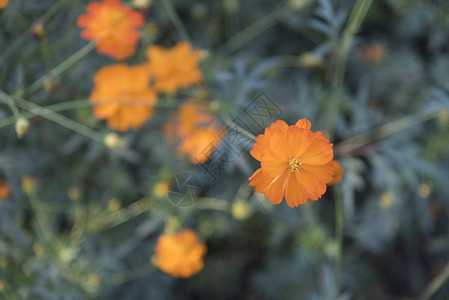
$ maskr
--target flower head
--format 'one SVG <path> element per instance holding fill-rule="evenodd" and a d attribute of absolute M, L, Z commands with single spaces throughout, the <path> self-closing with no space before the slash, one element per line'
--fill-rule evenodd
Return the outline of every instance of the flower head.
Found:
<path fill-rule="evenodd" d="M 168 50 L 156 45 L 151 46 L 147 49 L 147 53 L 149 72 L 153 75 L 155 80 L 154 85 L 157 90 L 161 92 L 173 92 L 180 88 L 185 88 L 201 82 L 202 80 L 202 75 L 199 67 L 199 63 L 202 57 L 202 52 L 193 48 L 188 42 L 180 42 L 176 45 Z"/>
<path fill-rule="evenodd" d="M 317 200 L 326 192 L 326 184 L 332 180 L 333 170 L 329 163 L 333 157 L 333 146 L 329 141 L 320 131 L 316 132 L 310 131 L 311 123 L 305 119 L 301 119 L 295 125 L 289 126 L 283 121 L 278 121 L 274 123 L 262 134 L 257 137 L 251 153 L 254 158 L 261 162 L 261 167 L 250 178 L 250 185 L 254 187 L 256 191 L 262 193 L 274 204 L 279 204 L 284 197 L 288 205 L 294 207 L 306 203 L 311 200 Z"/>
<path fill-rule="evenodd" d="M 153 115 L 154 107 L 153 107 L 157 100 L 157 94 L 150 89 L 149 84 L 150 79 L 145 67 L 139 66 L 127 66 L 123 64 L 118 64 L 104 67 L 97 72 L 94 79 L 94 87 L 90 96 L 90 102 L 95 103 L 94 114 L 100 119 L 105 119 L 110 127 L 120 131 L 126 131 L 131 128 L 139 128 Z"/>
<path fill-rule="evenodd" d="M 7 5 L 9 1 L 10 0 L 0 0 L 0 9 L 2 9 L 7 6 Z"/>
<path fill-rule="evenodd" d="M 86 14 L 79 16 L 77 21 L 77 25 L 84 29 L 81 33 L 82 37 L 88 40 L 93 40 L 97 41 L 97 52 L 110 56 L 119 60 L 125 59 L 134 54 L 136 46 L 141 34 L 138 30 L 144 23 L 144 18 L 142 13 L 133 10 L 129 7 L 121 3 L 120 0 L 105 0 L 102 2 L 91 2 L 86 8 Z"/>
<path fill-rule="evenodd" d="M 155 251 L 154 262 L 159 269 L 175 277 L 184 278 L 191 277 L 203 269 L 204 264 L 203 259 L 207 251 L 206 245 L 198 237 L 194 231 L 187 229 L 176 234 L 170 235 L 161 235 L 158 239 Z"/>
<path fill-rule="evenodd" d="M 219 145 L 221 141 L 220 136 L 223 129 L 217 126 L 217 122 L 209 110 L 207 104 L 196 102 L 192 99 L 182 104 L 174 119 L 169 122 L 165 127 L 165 131 L 167 139 L 172 145 L 175 141 L 179 141 L 177 148 L 177 152 L 179 156 L 187 155 L 192 163 L 199 164 L 206 162 L 212 153 Z"/>

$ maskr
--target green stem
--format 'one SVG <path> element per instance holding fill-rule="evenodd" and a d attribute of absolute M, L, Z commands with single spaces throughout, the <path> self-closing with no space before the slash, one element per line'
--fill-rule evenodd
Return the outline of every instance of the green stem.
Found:
<path fill-rule="evenodd" d="M 182 39 L 186 41 L 190 41 L 189 35 L 184 25 L 176 12 L 176 11 L 171 0 L 163 0 L 162 3 L 172 23 L 173 23 Z"/>
<path fill-rule="evenodd" d="M 353 38 L 360 27 L 372 3 L 372 0 L 357 0 L 349 18 L 349 20 L 340 40 L 335 51 L 336 65 L 332 85 L 333 96 L 330 102 L 327 128 L 327 132 L 331 140 L 334 135 L 341 101 L 343 92 L 344 75 L 346 70 L 347 58 L 350 51 Z M 335 211 L 336 242 L 338 246 L 338 254 L 335 260 L 334 270 L 336 283 L 338 292 L 341 290 L 342 259 L 343 261 L 343 244 L 344 222 L 344 211 L 341 196 L 339 191 L 336 186 L 334 189 Z"/>
<path fill-rule="evenodd" d="M 273 11 L 265 16 L 261 18 L 247 27 L 226 42 L 225 42 L 223 46 L 225 54 L 230 54 L 234 52 L 249 42 L 257 36 L 268 29 L 279 23 L 283 20 L 284 16 L 285 6 Z"/>
<path fill-rule="evenodd" d="M 219 117 L 223 122 L 223 123 L 231 129 L 234 129 L 236 132 L 241 134 L 254 141 L 256 140 L 256 136 L 255 136 L 238 125 L 227 115 L 223 115 L 220 117 L 219 115 Z"/>
<path fill-rule="evenodd" d="M 37 222 L 41 230 L 46 241 L 47 247 L 55 254 L 57 253 L 56 249 L 60 246 L 56 237 L 49 223 L 48 224 L 48 219 L 47 215 L 43 214 L 40 206 L 40 202 L 37 194 L 35 191 L 31 191 L 28 195 L 31 210 L 34 212 Z"/>
<path fill-rule="evenodd" d="M 338 251 L 334 267 L 335 275 L 337 290 L 340 291 L 341 283 L 342 264 L 343 258 L 343 243 L 344 221 L 344 213 L 343 206 L 339 191 L 337 187 L 334 187 L 335 210 L 335 225 L 336 235 L 335 239 L 338 246 Z"/>
<path fill-rule="evenodd" d="M 29 111 L 35 112 L 45 118 L 61 125 L 78 133 L 98 142 L 102 143 L 102 135 L 91 129 L 64 116 L 26 100 L 19 97 L 15 97 L 16 102 L 20 107 Z M 11 101 L 12 97 L 0 90 L 0 98 L 4 101 Z"/>
<path fill-rule="evenodd" d="M 148 211 L 151 207 L 148 199 L 144 198 L 135 202 L 127 207 L 121 209 L 108 215 L 101 217 L 97 217 L 88 224 L 88 229 L 94 232 L 98 232 L 106 230 L 119 225 L 127 221 L 133 217 L 140 215 Z"/>
<path fill-rule="evenodd" d="M 449 278 L 449 263 L 447 263 L 443 269 L 430 283 L 426 288 L 423 293 L 418 299 L 421 300 L 427 300 L 431 298 L 434 294 Z"/>
<path fill-rule="evenodd" d="M 27 88 L 25 89 L 25 93 L 29 94 L 33 94 L 41 88 L 43 83 L 45 79 L 49 77 L 56 77 L 66 71 L 90 53 L 96 46 L 96 42 L 93 41 L 86 45 L 80 49 L 67 59 L 63 62 L 54 68 L 46 75 L 37 80 Z"/>
<path fill-rule="evenodd" d="M 333 137 L 337 120 L 342 94 L 343 85 L 347 59 L 350 51 L 353 38 L 360 27 L 371 5 L 373 0 L 357 0 L 349 18 L 348 23 L 339 42 L 335 51 L 336 65 L 332 82 L 333 97 L 330 102 L 328 124 L 327 131 L 331 139 Z"/>
<path fill-rule="evenodd" d="M 335 155 L 339 156 L 348 154 L 364 146 L 373 142 L 387 137 L 407 129 L 422 122 L 425 122 L 438 116 L 441 109 L 444 109 L 445 105 L 441 104 L 433 107 L 432 108 L 415 113 L 396 120 L 381 126 L 375 129 L 352 137 L 341 142 L 334 147 L 334 151 Z"/>

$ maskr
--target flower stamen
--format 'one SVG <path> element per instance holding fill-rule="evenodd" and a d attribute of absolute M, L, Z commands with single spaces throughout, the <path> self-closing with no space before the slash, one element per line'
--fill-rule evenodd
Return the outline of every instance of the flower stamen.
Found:
<path fill-rule="evenodd" d="M 298 172 L 302 164 L 299 160 L 300 159 L 294 158 L 289 161 L 289 170 L 292 172 Z"/>

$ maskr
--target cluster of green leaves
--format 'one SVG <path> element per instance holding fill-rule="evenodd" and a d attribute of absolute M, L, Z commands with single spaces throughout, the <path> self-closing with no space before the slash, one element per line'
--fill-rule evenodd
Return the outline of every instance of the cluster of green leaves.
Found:
<path fill-rule="evenodd" d="M 205 84 L 159 100 L 155 115 L 143 128 L 120 135 L 123 142 L 118 149 L 109 149 L 102 139 L 111 130 L 94 117 L 87 101 L 95 72 L 101 67 L 116 62 L 92 51 L 92 46 L 80 38 L 76 20 L 89 1 L 13 0 L 0 14 L 0 178 L 11 184 L 11 198 L 0 202 L 0 293 L 8 299 L 166 299 L 175 298 L 346 299 L 389 299 L 433 295 L 434 299 L 446 299 L 449 287 L 446 282 L 449 241 L 448 233 L 449 99 L 448 71 L 449 5 L 448 1 L 374 0 L 361 26 L 349 40 L 347 58 L 344 52 L 346 30 L 354 7 L 365 1 L 298 0 L 280 1 L 271 0 L 155 1 L 146 13 L 147 25 L 137 52 L 130 64 L 145 61 L 145 48 L 155 42 L 169 47 L 187 35 L 194 46 L 208 50 L 208 56 L 203 63 Z M 284 204 L 274 206 L 248 186 L 248 178 L 258 166 L 248 153 L 252 145 L 245 143 L 230 148 L 223 143 L 220 148 L 230 161 L 226 171 L 215 179 L 208 176 L 204 169 L 176 156 L 173 147 L 167 144 L 161 129 L 167 118 L 185 98 L 206 94 L 217 114 L 225 123 L 243 112 L 263 90 L 282 111 L 280 118 L 291 124 L 304 117 L 312 121 L 313 128 L 332 136 L 336 155 L 345 168 L 344 181 L 331 189 L 318 201 L 293 209 Z M 155 269 L 150 262 L 156 240 L 166 228 L 194 228 L 209 247 L 204 269 L 192 278 L 179 281 Z M 158 182 L 167 182 L 178 172 L 194 173 L 204 184 L 201 197 L 193 207 L 179 209 L 153 189 Z M 342 199 L 344 211 L 344 231 L 342 245 L 336 237 L 335 214 L 337 197 Z M 22 139 L 17 139 L 14 127 L 17 116 L 12 107 L 29 120 L 30 128 Z M 382 45 L 386 56 L 377 63 L 366 59 L 366 48 L 373 43 Z M 33 176 L 34 187 L 23 190 L 23 176 Z M 255 135 L 262 133 L 262 128 L 249 126 L 248 131 Z M 43 36 L 35 33 L 36 23 L 45 27 Z M 429 284 L 435 276 L 443 280 L 435 286 Z M 319 62 L 312 65 L 306 58 L 305 53 Z M 341 276 L 337 263 L 343 252 Z"/>

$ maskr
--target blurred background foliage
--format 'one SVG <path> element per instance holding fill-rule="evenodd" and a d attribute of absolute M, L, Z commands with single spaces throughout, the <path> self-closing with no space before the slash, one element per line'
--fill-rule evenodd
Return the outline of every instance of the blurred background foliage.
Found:
<path fill-rule="evenodd" d="M 335 85 L 335 68 L 341 58 L 342 38 L 355 1 L 307 0 L 224 0 L 202 1 L 154 0 L 149 9 L 145 9 L 146 23 L 137 54 L 127 62 L 133 64 L 145 61 L 145 48 L 155 42 L 167 47 L 188 37 L 195 47 L 207 50 L 208 55 L 203 64 L 205 85 L 161 98 L 154 117 L 141 129 L 120 135 L 121 145 L 112 149 L 102 141 L 111 130 L 94 117 L 86 100 L 92 87 L 92 78 L 99 68 L 116 62 L 92 51 L 93 46 L 79 37 L 76 18 L 84 12 L 88 1 L 46 0 L 36 1 L 13 0 L 0 14 L 0 98 L 4 103 L 13 98 L 22 116 L 29 118 L 30 128 L 20 140 L 14 131 L 15 119 L 8 105 L 0 104 L 0 179 L 8 183 L 12 192 L 0 201 L 0 292 L 3 299 L 210 299 L 409 299 L 432 294 L 432 299 L 448 299 L 449 237 L 448 233 L 449 101 L 449 2 L 442 0 L 377 0 L 373 2 L 360 28 L 350 43 L 343 86 Z M 248 143 L 237 151 L 221 146 L 229 159 L 227 170 L 212 180 L 201 167 L 176 158 L 174 149 L 166 143 L 161 128 L 174 108 L 187 97 L 204 96 L 219 116 L 238 116 L 262 90 L 282 111 L 280 118 L 291 124 L 303 116 L 312 121 L 314 130 L 323 130 L 333 138 L 335 153 L 346 169 L 343 182 L 326 193 L 319 201 L 293 209 L 283 203 L 275 207 L 248 186 L 248 178 L 258 166 L 250 156 Z M 150 263 L 157 237 L 168 228 L 194 228 L 209 247 L 204 269 L 192 278 L 179 280 L 159 271 Z M 164 185 L 178 172 L 193 172 L 204 184 L 201 197 L 193 207 L 179 208 L 170 203 L 163 191 Z M 341 193 L 345 215 L 341 285 L 333 267 L 341 248 L 335 237 L 334 196 Z M 253 126 L 248 130 L 257 136 L 264 129 Z M 174 22 L 173 12 L 178 15 L 186 30 Z"/>

